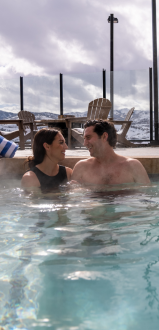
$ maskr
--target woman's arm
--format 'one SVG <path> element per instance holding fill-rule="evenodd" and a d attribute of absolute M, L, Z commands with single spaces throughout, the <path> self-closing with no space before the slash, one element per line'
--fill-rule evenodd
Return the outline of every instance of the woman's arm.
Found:
<path fill-rule="evenodd" d="M 70 181 L 72 174 L 73 170 L 70 168 L 66 167 L 67 178 L 69 182 Z"/>
<path fill-rule="evenodd" d="M 21 181 L 21 185 L 23 188 L 32 187 L 40 187 L 40 183 L 35 173 L 31 171 L 26 172 L 23 176 Z"/>

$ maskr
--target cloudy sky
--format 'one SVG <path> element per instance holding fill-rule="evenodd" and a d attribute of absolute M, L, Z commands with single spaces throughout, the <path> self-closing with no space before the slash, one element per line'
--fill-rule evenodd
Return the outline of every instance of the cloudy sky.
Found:
<path fill-rule="evenodd" d="M 107 21 L 109 15 L 112 13 L 118 18 L 119 23 L 114 25 L 114 70 L 124 71 L 125 70 L 148 70 L 152 65 L 152 19 L 151 0 L 134 0 L 132 1 L 124 0 L 29 0 L 0 0 L 0 74 L 2 78 L 9 79 L 15 79 L 20 76 L 26 77 L 26 82 L 32 75 L 33 79 L 40 77 L 51 79 L 61 73 L 70 75 L 74 72 L 79 78 L 79 85 L 81 84 L 80 75 L 87 75 L 86 91 L 98 97 L 98 89 L 101 90 L 102 86 L 91 87 L 90 78 L 93 74 L 98 76 L 103 68 L 109 71 L 110 65 L 110 25 Z M 75 85 L 69 76 L 68 81 L 69 86 Z M 56 101 L 54 105 L 58 104 L 58 92 L 55 92 Z M 159 4 L 157 7 L 157 19 L 159 16 Z M 51 82 L 58 88 L 58 82 Z M 1 98 L 0 103 L 4 105 L 4 99 Z M 27 88 L 28 98 L 31 92 L 31 87 L 29 92 Z M 14 100 L 15 108 L 18 101 Z M 15 90 L 19 85 L 19 80 Z M 45 90 L 47 85 L 45 80 Z M 90 97 L 87 95 L 86 100 Z"/>

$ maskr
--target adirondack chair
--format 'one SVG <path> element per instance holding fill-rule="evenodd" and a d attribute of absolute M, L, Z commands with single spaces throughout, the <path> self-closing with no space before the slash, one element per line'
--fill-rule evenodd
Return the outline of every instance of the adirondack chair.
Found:
<path fill-rule="evenodd" d="M 94 100 L 89 103 L 88 108 L 87 120 L 103 119 L 107 119 L 109 112 L 111 108 L 111 102 L 107 99 L 103 98 L 99 98 Z"/>
<path fill-rule="evenodd" d="M 17 137 L 19 137 L 19 130 L 16 130 L 11 132 L 7 131 L 0 131 L 0 135 L 9 140 L 11 140 Z"/>
<path fill-rule="evenodd" d="M 18 127 L 19 128 L 13 131 L 0 131 L 0 135 L 8 140 L 11 140 L 17 137 L 19 137 L 19 145 L 20 149 L 25 149 L 25 141 L 27 138 L 27 133 L 26 135 L 24 131 L 23 120 L 21 119 L 8 119 L 4 120 L 0 120 L 0 124 L 6 125 L 11 124 L 16 124 Z M 29 123 L 31 131 L 33 131 L 33 129 L 31 123 Z"/>
<path fill-rule="evenodd" d="M 117 131 L 117 142 L 122 145 L 128 147 L 133 147 L 137 146 L 135 144 L 131 142 L 126 139 L 126 135 L 130 127 L 131 123 L 130 121 L 129 121 L 133 113 L 135 108 L 134 107 L 130 109 L 127 114 L 124 120 L 124 121 L 128 121 L 128 123 L 124 123 L 119 131 Z"/>
<path fill-rule="evenodd" d="M 38 130 L 35 121 L 34 123 L 35 119 L 35 115 L 32 113 L 28 111 L 22 110 L 24 111 L 20 111 L 18 114 L 19 119 L 22 119 L 23 121 L 23 125 L 25 141 L 26 143 L 26 140 L 31 139 L 31 143 L 33 142 L 33 138 L 35 134 Z M 27 123 L 32 123 L 32 130 L 29 124 Z"/>
<path fill-rule="evenodd" d="M 28 124 L 25 125 L 25 123 L 31 123 L 29 122 L 33 123 L 33 131 L 37 131 L 37 129 L 38 131 L 37 126 L 35 122 L 35 115 L 32 113 L 28 111 L 23 111 L 25 110 L 21 111 L 18 114 L 19 119 L 22 119 L 23 121 L 23 123 L 25 127 L 25 129 L 27 129 L 30 127 L 26 125 Z"/>
<path fill-rule="evenodd" d="M 9 140 L 11 140 L 17 137 L 21 138 L 20 139 L 19 147 L 22 149 L 25 149 L 25 144 L 27 140 L 31 139 L 31 143 L 33 142 L 33 138 L 35 134 L 37 131 L 37 127 L 35 121 L 34 123 L 35 117 L 33 113 L 26 111 L 20 111 L 18 114 L 19 119 L 21 120 L 21 124 L 16 122 L 18 121 L 16 120 L 7 120 L 3 123 L 5 124 L 10 123 L 11 124 L 17 123 L 18 126 L 19 124 L 19 129 L 11 132 L 7 131 L 0 131 L 0 135 L 5 138 Z M 3 122 L 3 121 L 4 120 L 0 121 Z"/>
<path fill-rule="evenodd" d="M 124 120 L 125 121 L 127 121 L 127 123 L 123 123 L 121 128 L 117 133 L 117 142 L 121 145 L 125 147 L 135 147 L 139 146 L 139 144 L 137 145 L 133 143 L 132 143 L 126 139 L 126 135 L 130 127 L 131 123 L 130 119 L 132 115 L 135 108 L 131 108 L 128 112 Z M 72 130 L 72 131 L 78 130 L 78 140 L 82 145 L 84 141 L 83 136 L 83 129 L 77 128 L 79 129 Z M 115 121 L 112 120 L 112 124 L 114 122 L 115 125 Z M 72 136 L 74 136 L 74 132 L 72 134 Z M 118 123 L 119 125 L 119 120 Z M 77 137 L 76 138 L 77 140 Z"/>
<path fill-rule="evenodd" d="M 89 120 L 107 119 L 109 112 L 111 108 L 111 103 L 108 99 L 102 98 L 98 98 L 100 99 L 96 99 L 90 102 L 88 106 L 88 110 L 87 117 L 85 117 L 85 122 Z M 71 130 L 71 134 L 76 140 L 82 144 L 83 144 L 83 129 L 81 128 L 72 128 Z M 73 122 L 74 120 L 75 119 L 71 119 L 67 121 Z M 80 119 L 79 117 L 79 121 L 80 123 Z M 82 121 L 83 123 L 83 119 L 84 119 L 83 117 Z"/>

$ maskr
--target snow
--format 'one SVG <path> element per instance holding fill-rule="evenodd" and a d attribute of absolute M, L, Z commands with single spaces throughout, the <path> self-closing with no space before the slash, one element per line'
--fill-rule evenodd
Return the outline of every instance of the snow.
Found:
<path fill-rule="evenodd" d="M 148 111 L 140 110 L 134 110 L 134 112 L 130 120 L 133 121 L 129 130 L 127 134 L 127 138 L 133 140 L 137 139 L 140 140 L 144 139 L 145 140 L 149 140 L 150 138 L 149 116 L 149 112 Z M 37 120 L 42 119 L 57 119 L 59 115 L 49 112 L 41 112 L 37 113 L 38 112 L 34 113 L 35 117 Z M 124 120 L 127 113 L 129 109 L 124 108 L 124 109 L 114 111 L 114 120 Z M 14 115 L 16 114 L 11 112 L 6 112 L 2 110 L 0 110 L 0 119 L 5 119 L 18 118 L 18 117 Z M 9 131 L 15 130 L 16 126 L 17 125 L 1 125 L 0 123 L 0 130 Z M 77 117 L 85 117 L 87 116 L 87 112 L 71 112 L 71 115 L 73 115 Z M 120 127 L 118 124 L 115 128 L 119 131 Z M 70 113 L 64 113 L 66 115 Z"/>

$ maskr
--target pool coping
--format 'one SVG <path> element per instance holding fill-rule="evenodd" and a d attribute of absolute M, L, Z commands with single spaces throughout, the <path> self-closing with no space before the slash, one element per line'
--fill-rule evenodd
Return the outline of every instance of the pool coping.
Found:
<path fill-rule="evenodd" d="M 19 176 L 19 177 L 23 175 L 27 169 L 28 168 L 24 166 L 25 161 L 27 160 L 27 156 L 18 156 L 20 157 L 8 158 L 0 158 L 0 175 L 3 176 L 15 177 Z M 157 155 L 148 155 L 140 156 L 136 155 L 131 155 L 131 158 L 137 159 L 142 163 L 146 170 L 148 174 L 159 174 L 159 156 Z M 61 162 L 59 164 L 73 168 L 74 166 L 78 161 L 90 158 L 89 156 L 78 156 L 74 155 L 76 156 L 66 156 L 66 158 Z M 129 154 L 127 156 L 130 157 Z M 123 155 L 126 156 L 125 154 Z"/>

